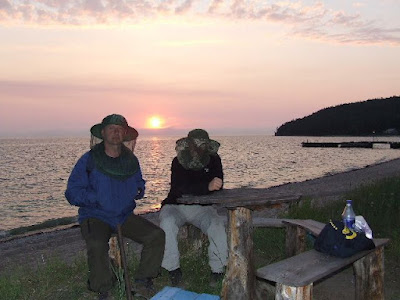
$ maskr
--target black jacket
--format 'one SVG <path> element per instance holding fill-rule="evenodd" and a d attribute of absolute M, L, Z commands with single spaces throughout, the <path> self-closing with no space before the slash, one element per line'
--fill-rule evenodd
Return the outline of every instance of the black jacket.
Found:
<path fill-rule="evenodd" d="M 221 159 L 217 153 L 216 155 L 210 155 L 210 161 L 208 165 L 202 169 L 197 171 L 184 169 L 176 157 L 173 159 L 171 167 L 171 187 L 168 196 L 162 203 L 162 205 L 169 204 L 178 204 L 175 200 L 185 194 L 198 195 L 204 195 L 210 193 L 208 186 L 209 182 L 215 177 L 221 178 L 223 181 L 223 173 Z"/>

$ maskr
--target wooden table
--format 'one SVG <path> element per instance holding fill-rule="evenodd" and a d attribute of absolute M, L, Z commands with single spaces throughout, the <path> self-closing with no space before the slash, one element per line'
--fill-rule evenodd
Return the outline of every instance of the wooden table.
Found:
<path fill-rule="evenodd" d="M 255 273 L 253 257 L 252 210 L 266 209 L 273 207 L 279 207 L 285 204 L 289 204 L 296 202 L 300 199 L 300 195 L 291 195 L 274 193 L 267 189 L 255 189 L 240 188 L 236 189 L 226 189 L 203 196 L 196 196 L 186 195 L 176 200 L 179 204 L 185 204 L 215 205 L 228 208 L 228 241 L 229 257 L 225 276 L 223 282 L 221 297 L 223 299 L 255 299 Z"/>

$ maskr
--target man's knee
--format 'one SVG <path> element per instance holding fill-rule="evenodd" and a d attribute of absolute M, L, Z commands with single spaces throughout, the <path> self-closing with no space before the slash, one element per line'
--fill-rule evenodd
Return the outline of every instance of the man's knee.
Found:
<path fill-rule="evenodd" d="M 154 237 L 157 242 L 158 240 L 158 244 L 160 244 L 164 245 L 165 243 L 165 233 L 163 229 L 159 227 L 155 230 L 154 236 L 156 237 Z"/>
<path fill-rule="evenodd" d="M 177 225 L 177 221 L 175 217 L 172 215 L 165 215 L 161 218 L 160 219 L 160 227 L 165 231 L 176 231 L 179 226 Z"/>
<path fill-rule="evenodd" d="M 146 239 L 147 243 L 149 243 L 155 245 L 164 245 L 165 243 L 165 233 L 163 229 L 159 227 L 155 227 L 151 232 Z"/>

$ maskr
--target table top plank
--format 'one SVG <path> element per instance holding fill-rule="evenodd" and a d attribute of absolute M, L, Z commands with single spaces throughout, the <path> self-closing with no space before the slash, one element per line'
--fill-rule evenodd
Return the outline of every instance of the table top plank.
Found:
<path fill-rule="evenodd" d="M 189 195 L 185 195 L 177 199 L 177 202 L 181 204 L 192 204 L 209 205 L 213 204 L 228 208 L 244 207 L 271 206 L 277 204 L 289 203 L 296 202 L 300 199 L 301 195 L 295 194 L 290 194 L 274 193 L 267 189 L 258 189 L 237 188 L 233 189 L 225 189 L 201 196 Z"/>

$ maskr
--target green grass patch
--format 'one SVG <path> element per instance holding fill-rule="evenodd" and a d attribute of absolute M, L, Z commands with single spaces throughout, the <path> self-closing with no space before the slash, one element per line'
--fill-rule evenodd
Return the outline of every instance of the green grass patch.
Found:
<path fill-rule="evenodd" d="M 86 281 L 86 276 L 87 272 L 86 261 L 81 257 L 71 264 L 68 264 L 56 258 L 54 258 L 34 269 L 23 267 L 16 267 L 12 273 L 8 275 L 2 275 L 0 278 L 0 299 L 8 300 L 17 299 L 38 299 L 42 300 L 49 299 L 67 300 L 74 299 L 96 299 L 91 297 L 91 294 L 82 283 Z"/>
<path fill-rule="evenodd" d="M 255 228 L 253 235 L 254 250 L 255 262 L 255 267 L 258 268 L 272 263 L 283 259 L 285 254 L 285 230 L 281 228 Z"/>

